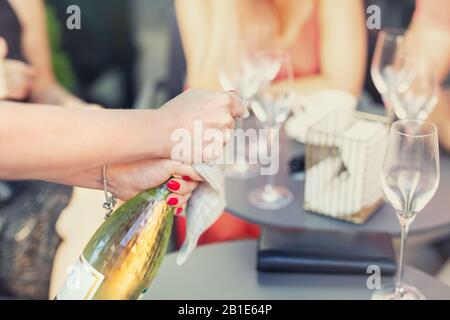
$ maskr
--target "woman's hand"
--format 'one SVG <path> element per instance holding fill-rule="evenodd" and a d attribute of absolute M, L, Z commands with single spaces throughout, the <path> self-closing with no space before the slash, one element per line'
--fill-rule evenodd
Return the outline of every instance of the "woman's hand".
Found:
<path fill-rule="evenodd" d="M 21 61 L 9 59 L 6 59 L 8 49 L 6 41 L 2 38 L 0 38 L 0 99 L 19 100 L 24 100 L 29 96 L 33 87 L 35 79 L 35 72 L 33 67 Z"/>
<path fill-rule="evenodd" d="M 175 137 L 181 135 L 186 136 L 183 132 L 187 132 L 190 136 L 190 140 L 182 140 L 191 142 L 188 147 L 201 145 L 211 151 L 221 149 L 226 141 L 227 135 L 227 130 L 234 128 L 235 122 L 234 118 L 239 117 L 244 113 L 245 109 L 242 103 L 235 94 L 228 92 L 217 92 L 202 90 L 190 89 L 168 102 L 159 109 L 161 121 L 167 122 L 166 131 L 161 133 L 161 137 L 166 137 L 170 140 L 165 143 L 164 154 L 171 159 L 187 163 L 191 163 L 195 162 L 194 154 L 201 152 L 201 156 L 197 161 L 211 161 L 218 157 L 221 153 L 207 153 L 205 149 L 199 150 L 194 150 L 188 154 L 184 154 L 181 156 L 174 151 L 174 147 L 180 141 L 176 141 Z M 204 135 L 213 130 L 222 138 L 218 141 L 214 141 L 215 147 L 210 147 Z M 197 124 L 197 129 L 201 125 L 202 141 L 193 141 L 199 136 L 194 133 L 195 124 Z M 175 134 L 179 131 L 180 135 Z"/>
<path fill-rule="evenodd" d="M 157 159 L 137 161 L 131 163 L 108 166 L 107 171 L 108 190 L 122 200 L 127 200 L 141 192 L 160 185 L 166 182 L 170 177 L 174 176 L 177 178 L 172 178 L 167 184 L 168 188 L 173 192 L 168 196 L 167 204 L 176 208 L 175 213 L 178 215 L 182 213 L 187 201 L 198 184 L 202 179 L 193 169 L 192 167 L 173 160 Z"/>
<path fill-rule="evenodd" d="M 3 80 L 5 93 L 4 98 L 12 100 L 23 100 L 27 98 L 31 92 L 35 79 L 35 73 L 33 68 L 27 64 L 23 62 L 16 60 L 7 59 L 2 61 L 3 66 L 0 70 L 1 72 L 0 76 Z M 4 52 L 6 57 L 5 50 Z"/>

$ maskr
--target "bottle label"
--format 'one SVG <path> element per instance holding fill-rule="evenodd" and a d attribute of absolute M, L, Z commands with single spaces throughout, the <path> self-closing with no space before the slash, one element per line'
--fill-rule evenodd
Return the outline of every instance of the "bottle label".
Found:
<path fill-rule="evenodd" d="M 91 300 L 104 279 L 104 275 L 99 272 L 93 267 L 89 263 L 82 254 L 79 259 L 75 264 L 68 268 L 68 276 L 63 286 L 58 293 L 55 299 L 58 300 Z"/>

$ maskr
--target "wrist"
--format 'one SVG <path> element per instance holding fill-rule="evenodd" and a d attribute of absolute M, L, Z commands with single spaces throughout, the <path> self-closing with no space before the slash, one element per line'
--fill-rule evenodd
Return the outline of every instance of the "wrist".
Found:
<path fill-rule="evenodd" d="M 170 118 L 164 114 L 163 110 L 153 109 L 151 110 L 144 110 L 136 111 L 136 120 L 138 123 L 135 128 L 140 128 L 140 130 L 133 130 L 138 136 L 135 141 L 139 141 L 135 147 L 143 154 L 140 158 L 166 158 L 170 153 L 170 146 L 167 145 L 170 143 Z"/>
<path fill-rule="evenodd" d="M 111 193 L 116 196 L 119 194 L 120 190 L 119 173 L 120 169 L 120 165 L 110 165 L 106 166 L 106 175 L 107 176 L 103 177 L 103 168 L 98 168 L 101 173 L 101 186 L 102 190 L 104 188 L 103 179 L 106 179 L 106 185 L 107 191 Z"/>
<path fill-rule="evenodd" d="M 172 150 L 172 142 L 171 138 L 173 131 L 177 128 L 177 124 L 174 117 L 167 113 L 167 112 L 164 108 L 153 110 L 152 119 L 147 125 L 149 129 L 150 127 L 149 133 L 155 141 L 155 146 L 157 146 L 157 152 L 158 150 L 157 158 L 170 158 Z"/>
<path fill-rule="evenodd" d="M 102 190 L 103 188 L 102 177 L 101 172 L 101 168 L 93 168 L 89 169 L 74 171 L 64 171 L 66 170 L 59 171 L 51 170 L 40 172 L 33 172 L 33 175 L 27 176 L 27 178 L 46 181 L 61 184 L 80 187 L 84 188 Z"/>

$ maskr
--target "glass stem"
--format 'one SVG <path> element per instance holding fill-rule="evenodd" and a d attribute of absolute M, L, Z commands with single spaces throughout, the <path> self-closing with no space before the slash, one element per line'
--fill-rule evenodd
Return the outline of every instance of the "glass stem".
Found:
<path fill-rule="evenodd" d="M 275 175 L 271 174 L 269 174 L 267 178 L 267 181 L 265 187 L 264 186 L 265 191 L 270 192 L 273 190 L 273 187 L 275 183 Z M 272 151 L 272 144 L 274 139 L 273 134 L 273 129 L 272 127 L 268 127 L 268 140 L 267 144 L 268 148 L 268 155 L 271 155 Z"/>
<path fill-rule="evenodd" d="M 240 118 L 236 118 L 235 121 L 235 130 L 243 130 L 244 128 L 244 119 Z M 241 150 L 238 150 L 237 156 L 236 158 L 237 164 L 239 164 L 241 165 L 246 163 L 246 157 L 245 153 L 243 154 L 242 155 L 239 151 Z"/>
<path fill-rule="evenodd" d="M 235 129 L 243 129 L 244 125 L 244 119 L 240 117 L 238 118 L 236 118 L 235 121 Z"/>
<path fill-rule="evenodd" d="M 392 104 L 387 96 L 387 94 L 383 94 L 381 97 L 386 110 L 386 114 L 389 122 L 389 128 L 395 120 L 395 114 L 394 109 Z"/>
<path fill-rule="evenodd" d="M 396 292 L 401 295 L 403 295 L 403 280 L 404 266 L 405 252 L 408 232 L 410 223 L 403 218 L 400 219 L 401 231 L 401 241 L 400 248 L 399 267 L 397 276 L 396 287 Z M 405 213 L 399 213 L 400 217 L 407 216 L 407 214 Z"/>

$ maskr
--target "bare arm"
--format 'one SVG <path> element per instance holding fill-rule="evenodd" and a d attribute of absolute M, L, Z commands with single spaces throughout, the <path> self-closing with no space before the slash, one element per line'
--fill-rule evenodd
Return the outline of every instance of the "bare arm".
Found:
<path fill-rule="evenodd" d="M 214 39 L 210 35 L 212 26 L 211 9 L 215 0 L 208 2 L 208 0 L 176 0 L 175 5 L 177 21 L 181 36 L 183 49 L 186 59 L 187 74 L 186 79 L 189 86 L 197 88 L 212 89 L 218 89 L 217 82 L 214 76 L 217 65 L 215 65 L 216 57 L 211 51 L 215 49 Z"/>
<path fill-rule="evenodd" d="M 63 106 L 78 106 L 86 104 L 82 100 L 73 95 L 66 90 L 56 81 L 53 70 L 46 20 L 45 4 L 43 0 L 31 0 L 27 1 L 19 0 L 9 0 L 18 16 L 23 28 L 22 45 L 25 57 L 32 67 L 36 74 L 31 92 L 31 98 L 33 102 L 47 104 Z"/>
<path fill-rule="evenodd" d="M 203 132 L 214 129 L 223 134 L 234 126 L 234 118 L 239 116 L 245 111 L 240 101 L 232 93 L 213 92 L 202 90 L 188 90 L 156 110 L 112 110 L 77 108 L 62 108 L 46 105 L 33 105 L 0 101 L 0 179 L 55 179 L 55 175 L 92 169 L 107 164 L 125 163 L 142 159 L 171 158 L 173 147 L 181 142 L 172 139 L 172 134 L 180 128 L 188 140 L 199 135 L 194 132 L 197 122 L 201 123 Z M 200 152 L 205 161 L 214 159 L 208 157 L 208 153 L 202 153 L 209 144 L 205 144 L 193 149 L 189 148 L 188 154 L 174 155 L 175 159 L 190 162 L 195 160 L 192 154 Z"/>
<path fill-rule="evenodd" d="M 296 81 L 297 88 L 301 91 L 305 93 L 324 88 L 331 88 L 344 90 L 359 96 L 363 84 L 365 71 L 367 46 L 364 12 L 362 1 L 358 0 L 341 1 L 329 0 L 320 0 L 320 74 L 302 78 Z"/>
<path fill-rule="evenodd" d="M 321 0 L 319 21 L 320 33 L 320 73 L 316 75 L 302 78 L 296 81 L 297 88 L 302 92 L 308 92 L 323 88 L 333 88 L 345 90 L 357 95 L 360 93 L 364 79 L 366 59 L 366 38 L 364 10 L 361 0 L 338 1 L 328 0 Z M 238 31 L 229 29 L 236 24 L 229 22 L 235 16 L 223 13 L 226 12 L 236 12 L 237 9 L 232 7 L 234 1 L 221 1 L 219 6 L 214 6 L 214 1 L 196 0 L 177 0 L 177 17 L 187 61 L 188 75 L 188 83 L 193 87 L 213 88 L 218 86 L 217 80 L 218 68 L 221 65 L 225 49 L 227 59 L 231 59 L 229 55 L 238 54 L 238 44 L 233 42 L 237 39 Z M 230 44 L 228 48 L 223 48 L 222 42 Z M 220 8 L 223 12 L 214 12 L 214 8 Z M 210 17 L 215 17 L 211 21 Z"/>
<path fill-rule="evenodd" d="M 0 179 L 25 179 L 41 178 L 42 172 L 64 170 L 68 168 L 74 171 L 96 167 L 106 164 L 131 161 L 144 158 L 152 158 L 164 156 L 161 152 L 165 149 L 162 138 L 158 136 L 158 132 L 164 133 L 163 124 L 159 115 L 159 110 L 139 110 L 134 111 L 114 110 L 88 110 L 72 108 L 61 108 L 45 105 L 31 105 L 0 101 L 0 143 L 2 156 L 0 158 Z"/>
<path fill-rule="evenodd" d="M 223 60 L 225 57 L 228 61 L 232 61 L 240 56 L 240 45 L 239 32 L 236 13 L 238 9 L 236 6 L 237 1 L 209 0 L 175 0 L 176 8 L 177 20 L 182 40 L 183 48 L 186 57 L 187 69 L 187 82 L 190 87 L 215 90 L 221 87 L 218 81 L 218 77 L 220 69 L 223 65 Z"/>

